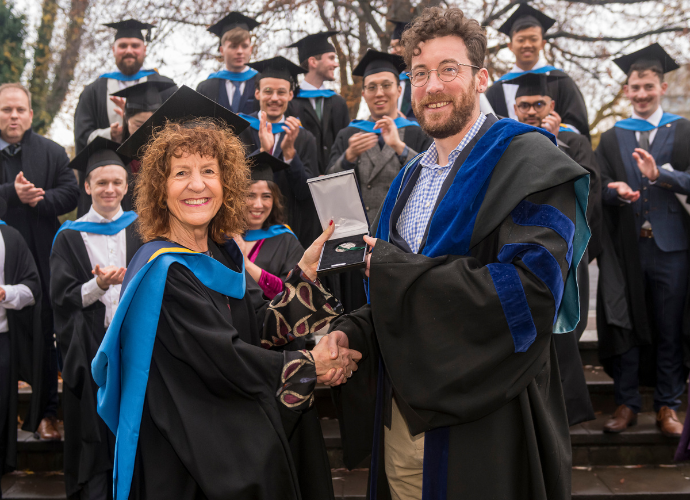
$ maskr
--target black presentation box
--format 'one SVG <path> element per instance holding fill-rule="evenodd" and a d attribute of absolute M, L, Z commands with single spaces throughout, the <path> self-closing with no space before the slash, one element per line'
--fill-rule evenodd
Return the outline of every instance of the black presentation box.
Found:
<path fill-rule="evenodd" d="M 317 271 L 319 275 L 342 272 L 358 268 L 365 267 L 366 245 L 362 237 L 369 234 L 369 224 L 354 170 L 346 171 L 309 179 L 308 183 L 321 225 L 324 230 L 332 219 L 336 227 L 334 233 L 324 246 Z M 357 248 L 357 250 L 342 251 L 343 247 Z M 341 252 L 337 250 L 340 246 Z"/>

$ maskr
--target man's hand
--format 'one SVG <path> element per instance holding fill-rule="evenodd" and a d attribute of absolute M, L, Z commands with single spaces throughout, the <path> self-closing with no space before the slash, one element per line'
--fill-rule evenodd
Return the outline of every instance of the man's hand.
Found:
<path fill-rule="evenodd" d="M 289 161 L 293 159 L 296 153 L 294 145 L 299 132 L 300 122 L 296 117 L 286 117 L 283 127 L 285 130 L 285 135 L 281 144 L 281 148 L 283 153 L 283 157 L 285 161 Z"/>
<path fill-rule="evenodd" d="M 377 144 L 379 139 L 375 133 L 363 133 L 359 132 L 350 137 L 348 143 L 348 147 L 345 152 L 345 157 L 349 163 L 354 163 L 361 154 Z"/>
<path fill-rule="evenodd" d="M 659 172 L 655 160 L 651 154 L 643 149 L 637 147 L 632 154 L 633 157 L 636 161 L 639 169 L 642 175 L 653 181 L 657 180 L 659 176 Z"/>
<path fill-rule="evenodd" d="M 369 236 L 364 236 L 363 238 L 365 242 L 371 249 L 366 255 L 365 260 L 366 258 L 366 269 L 365 273 L 366 277 L 369 277 L 370 270 L 370 266 L 371 254 L 376 244 L 377 239 Z"/>
<path fill-rule="evenodd" d="M 329 336 L 324 336 L 311 352 L 316 366 L 317 382 L 323 383 L 329 386 L 336 386 L 346 382 L 358 368 L 357 363 L 362 357 L 360 352 L 343 347 L 338 347 L 338 354 L 334 360 L 331 355 L 329 344 Z"/>
<path fill-rule="evenodd" d="M 267 120 L 265 112 L 261 111 L 259 113 L 260 124 L 258 134 L 259 132 L 260 146 L 260 151 L 265 152 L 272 154 L 274 148 L 275 140 L 274 135 L 272 131 L 272 124 Z"/>
<path fill-rule="evenodd" d="M 553 134 L 554 136 L 558 137 L 558 133 L 560 128 L 561 118 L 559 114 L 553 111 L 542 121 L 542 128 Z"/>
<path fill-rule="evenodd" d="M 393 149 L 398 155 L 402 154 L 405 147 L 405 143 L 400 138 L 398 130 L 394 120 L 388 116 L 385 116 L 376 122 L 374 128 L 380 130 L 385 143 Z"/>
<path fill-rule="evenodd" d="M 19 199 L 22 203 L 27 204 L 32 207 L 36 206 L 38 202 L 44 199 L 45 191 L 41 188 L 36 188 L 33 183 L 29 182 L 24 176 L 23 172 L 19 172 L 16 177 L 14 185 Z"/>
<path fill-rule="evenodd" d="M 4 301 L 6 298 L 6 293 L 4 289 L 5 288 L 0 287 L 0 302 Z"/>
<path fill-rule="evenodd" d="M 119 268 L 115 266 L 108 266 L 102 268 L 97 264 L 92 272 L 96 277 L 97 285 L 103 290 L 107 290 L 112 285 L 122 284 L 126 272 L 126 268 Z"/>
<path fill-rule="evenodd" d="M 627 201 L 634 202 L 638 200 L 640 196 L 640 191 L 633 191 L 627 183 L 623 182 L 612 182 L 607 185 L 608 188 L 615 189 L 619 197 Z"/>
<path fill-rule="evenodd" d="M 123 126 L 120 122 L 113 122 L 110 126 L 110 131 L 111 139 L 116 142 L 122 142 L 123 136 L 124 131 Z M 116 106 L 114 109 L 114 112 L 119 115 L 124 122 L 125 101 L 126 102 L 124 98 L 112 96 L 110 99 Z"/>

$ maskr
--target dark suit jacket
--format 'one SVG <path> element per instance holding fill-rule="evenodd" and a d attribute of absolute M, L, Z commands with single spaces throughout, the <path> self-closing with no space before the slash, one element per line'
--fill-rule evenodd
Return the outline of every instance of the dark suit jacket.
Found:
<path fill-rule="evenodd" d="M 222 106 L 231 110 L 231 98 L 227 93 L 225 82 L 227 80 L 215 78 L 203 81 L 198 85 L 196 91 L 213 100 Z M 257 75 L 246 81 L 245 87 L 240 101 L 239 112 L 247 114 L 253 113 L 259 110 L 259 102 L 254 98 L 255 92 Z"/>

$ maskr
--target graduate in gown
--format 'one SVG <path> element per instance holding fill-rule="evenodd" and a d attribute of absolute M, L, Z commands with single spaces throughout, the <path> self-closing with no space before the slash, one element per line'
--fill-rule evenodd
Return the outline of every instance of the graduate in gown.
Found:
<path fill-rule="evenodd" d="M 604 427 L 605 432 L 619 433 L 635 423 L 641 404 L 640 385 L 655 386 L 654 407 L 661 432 L 668 436 L 680 436 L 683 428 L 677 414 L 687 378 L 690 343 L 688 295 L 689 249 L 690 241 L 686 197 L 690 192 L 690 142 L 690 120 L 663 111 L 660 99 L 668 87 L 663 75 L 679 67 L 658 43 L 614 60 L 627 77 L 624 91 L 633 108 L 632 118 L 619 121 L 602 135 L 596 153 L 602 173 L 602 197 L 603 209 L 602 252 L 598 259 L 600 272 L 597 302 L 597 324 L 600 361 L 613 380 L 617 410 Z"/>
<path fill-rule="evenodd" d="M 520 122 L 547 130 L 555 136 L 560 149 L 590 173 L 589 198 L 587 209 L 587 221 L 592 234 L 586 251 L 577 269 L 580 307 L 580 322 L 574 331 L 554 336 L 569 423 L 571 426 L 589 420 L 594 420 L 595 416 L 585 378 L 579 350 L 578 342 L 588 323 L 589 299 L 589 262 L 598 255 L 600 248 L 601 210 L 601 174 L 594 153 L 588 140 L 582 135 L 561 124 L 560 116 L 554 111 L 555 102 L 551 96 L 549 82 L 559 76 L 553 75 L 527 73 L 514 80 L 519 86 L 516 96 L 515 112 Z"/>
<path fill-rule="evenodd" d="M 257 71 L 247 65 L 251 57 L 253 46 L 251 40 L 251 31 L 259 25 L 257 21 L 238 12 L 231 12 L 207 30 L 220 38 L 219 52 L 224 61 L 225 67 L 220 71 L 210 74 L 208 78 L 197 86 L 197 91 L 233 112 L 249 114 L 258 110 L 258 102 L 254 96 L 256 83 Z"/>
<path fill-rule="evenodd" d="M 80 95 L 74 117 L 75 149 L 77 154 L 92 140 L 97 136 L 120 142 L 122 138 L 124 124 L 121 109 L 111 95 L 130 86 L 147 81 L 160 81 L 174 84 L 161 92 L 163 101 L 175 91 L 176 87 L 171 79 L 160 75 L 155 69 L 143 69 L 146 53 L 146 42 L 149 38 L 148 33 L 155 25 L 132 20 L 128 20 L 105 25 L 116 30 L 113 51 L 117 71 L 101 74 L 98 79 L 86 86 Z M 90 198 L 84 194 L 83 189 L 78 208 L 78 216 L 84 215 L 90 208 Z M 84 186 L 84 177 L 79 177 L 79 185 Z M 142 31 L 147 30 L 146 39 Z"/>
<path fill-rule="evenodd" d="M 150 118 L 150 126 L 166 121 L 149 142 L 152 128 L 145 124 L 121 148 L 138 150 L 146 144 L 136 188 L 140 232 L 146 241 L 127 268 L 120 305 L 91 368 L 99 390 L 99 413 L 117 436 L 114 477 L 115 498 L 238 499 L 327 499 L 333 497 L 327 455 L 321 438 L 321 448 L 298 447 L 301 462 L 291 445 L 307 414 L 318 431 L 318 421 L 310 411 L 315 381 L 338 385 L 355 370 L 358 354 L 343 348 L 333 354 L 323 341 L 310 352 L 282 348 L 312 330 L 327 326 L 341 307 L 315 277 L 319 251 L 331 232 L 324 232 L 287 277 L 283 291 L 271 304 L 260 300 L 261 291 L 245 271 L 239 247 L 226 236 L 243 232 L 249 170 L 244 149 L 235 134 L 248 125 L 242 119 L 184 86 Z M 197 113 L 214 119 L 191 119 Z M 167 200 L 163 208 L 158 199 Z"/>
<path fill-rule="evenodd" d="M 288 113 L 299 118 L 303 127 L 315 137 L 318 161 L 318 170 L 315 175 L 325 174 L 327 168 L 332 146 L 339 131 L 347 126 L 350 121 L 349 111 L 345 99 L 332 90 L 326 88 L 323 82 L 335 80 L 334 71 L 339 66 L 334 46 L 327 40 L 338 32 L 330 31 L 308 35 L 289 46 L 298 49 L 298 58 L 301 66 L 306 72 L 305 78 L 300 84 L 290 105 Z"/>
<path fill-rule="evenodd" d="M 589 183 L 587 172 L 560 151 L 546 130 L 481 114 L 478 96 L 488 85 L 488 73 L 482 66 L 487 41 L 482 27 L 457 9 L 427 8 L 403 36 L 406 64 L 440 71 L 419 71 L 414 74 L 412 102 L 421 127 L 436 140 L 426 152 L 407 164 L 392 184 L 379 217 L 372 226 L 376 238 L 363 238 L 373 248 L 368 265 L 370 304 L 333 322 L 331 335 L 363 353 L 359 371 L 336 394 L 346 466 L 355 467 L 371 452 L 370 499 L 400 498 L 406 500 L 504 498 L 530 500 L 570 499 L 571 448 L 553 335 L 573 331 L 579 320 L 576 271 L 590 237 L 585 218 Z M 443 101 L 432 99 L 440 91 Z"/>
<path fill-rule="evenodd" d="M 297 118 L 285 114 L 292 97 L 298 74 L 304 73 L 303 69 L 283 57 L 279 56 L 274 58 L 249 64 L 259 72 L 254 96 L 260 102 L 260 110 L 250 115 L 239 114 L 251 124 L 238 136 L 246 146 L 248 153 L 260 151 L 267 152 L 288 164 L 289 168 L 274 174 L 274 181 L 278 186 L 285 200 L 287 222 L 297 236 L 303 247 L 308 247 L 318 234 L 318 229 L 316 213 L 306 180 L 319 174 L 315 137 L 302 126 Z"/>
<path fill-rule="evenodd" d="M 498 116 L 516 119 L 514 108 L 515 96 L 518 86 L 510 80 L 525 72 L 546 73 L 562 76 L 550 83 L 556 104 L 556 111 L 561 117 L 563 122 L 590 139 L 587 111 L 581 92 L 573 80 L 561 70 L 545 64 L 539 57 L 546 43 L 544 35 L 556 21 L 523 2 L 498 30 L 510 37 L 509 48 L 515 55 L 516 63 L 511 70 L 492 85 L 486 93 L 487 99 L 494 111 Z"/>
<path fill-rule="evenodd" d="M 23 420 L 23 429 L 32 432 L 36 431 L 45 406 L 44 393 L 42 389 L 43 348 L 44 343 L 40 320 L 41 286 L 37 267 L 24 239 L 18 231 L 0 220 L 0 292 L 0 475 L 10 472 L 17 467 L 17 450 L 18 380 L 25 381 L 33 387 L 28 413 L 21 416 Z M 0 198 L 0 219 L 4 217 L 7 207 L 4 199 Z"/>
<path fill-rule="evenodd" d="M 134 222 L 137 218 L 134 212 L 122 210 L 121 203 L 128 189 L 127 179 L 129 158 L 119 155 L 115 151 L 120 145 L 98 136 L 71 162 L 70 167 L 85 174 L 87 191 L 92 199 L 92 206 L 85 216 L 65 223 L 56 236 L 51 255 L 51 298 L 55 320 L 55 327 L 63 362 L 63 405 L 65 428 L 64 470 L 66 492 L 69 498 L 102 499 L 112 498 L 112 475 L 115 438 L 96 411 L 96 386 L 90 375 L 90 364 L 117 309 L 122 281 L 127 266 L 140 245 Z"/>
<path fill-rule="evenodd" d="M 296 236 L 285 223 L 285 212 L 282 195 L 278 186 L 273 180 L 274 174 L 290 167 L 264 151 L 250 157 L 253 162 L 252 166 L 250 190 L 247 200 L 246 213 L 249 228 L 243 235 L 235 238 L 245 258 L 245 268 L 261 288 L 265 297 L 271 300 L 282 291 L 284 281 L 289 273 L 299 261 L 304 251 Z"/>

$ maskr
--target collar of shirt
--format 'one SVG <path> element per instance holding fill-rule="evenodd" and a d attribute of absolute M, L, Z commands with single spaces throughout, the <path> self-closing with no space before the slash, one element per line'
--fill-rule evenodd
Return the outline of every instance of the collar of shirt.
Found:
<path fill-rule="evenodd" d="M 87 222 L 104 223 L 108 223 L 118 219 L 122 216 L 124 212 L 121 206 L 116 214 L 112 219 L 108 219 L 104 217 L 97 212 L 92 205 L 89 211 L 81 218 L 79 220 Z"/>
<path fill-rule="evenodd" d="M 7 148 L 10 144 L 1 138 L 0 139 L 0 151 L 1 151 Z"/>
<path fill-rule="evenodd" d="M 466 135 L 461 140 L 457 147 L 450 153 L 447 165 L 441 167 L 438 163 L 438 154 L 435 142 L 431 145 L 420 161 L 422 167 L 433 169 L 447 168 L 453 164 L 466 145 L 474 138 L 486 119 L 486 115 L 481 113 Z"/>
<path fill-rule="evenodd" d="M 545 66 L 546 62 L 540 58 L 538 62 L 531 68 L 531 70 L 535 70 Z M 510 69 L 509 73 L 521 73 L 526 71 L 520 68 L 515 64 L 511 70 Z"/>
<path fill-rule="evenodd" d="M 300 84 L 300 88 L 306 90 L 320 90 L 325 89 L 325 87 L 323 83 L 322 86 L 318 88 L 311 84 L 305 80 L 303 80 Z"/>
<path fill-rule="evenodd" d="M 632 118 L 643 120 L 648 122 L 654 126 L 654 127 L 658 127 L 659 124 L 663 115 L 663 110 L 660 105 L 655 112 L 647 119 L 642 118 L 633 111 Z"/>

